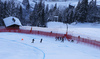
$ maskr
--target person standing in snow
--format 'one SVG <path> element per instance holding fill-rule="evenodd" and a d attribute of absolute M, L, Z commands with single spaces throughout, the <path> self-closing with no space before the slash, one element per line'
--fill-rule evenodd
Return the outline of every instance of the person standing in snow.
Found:
<path fill-rule="evenodd" d="M 62 38 L 62 42 L 64 42 L 64 38 Z"/>
<path fill-rule="evenodd" d="M 42 40 L 41 38 L 40 43 L 42 43 L 43 38 Z"/>
<path fill-rule="evenodd" d="M 36 40 L 32 39 L 32 43 L 34 43 L 34 41 Z"/>
<path fill-rule="evenodd" d="M 56 40 L 55 41 L 59 40 L 58 39 L 58 37 L 55 37 Z"/>

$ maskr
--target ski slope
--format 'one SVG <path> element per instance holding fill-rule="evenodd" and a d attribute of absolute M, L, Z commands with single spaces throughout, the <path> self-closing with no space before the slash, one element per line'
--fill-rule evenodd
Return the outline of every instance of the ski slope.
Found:
<path fill-rule="evenodd" d="M 75 43 L 69 42 L 66 40 L 64 43 L 60 41 L 55 41 L 55 39 L 53 36 L 52 38 L 50 37 L 35 35 L 29 34 L 13 33 L 5 32 L 0 32 L 0 46 L 1 44 L 0 49 L 0 58 L 5 59 L 100 59 L 100 50 L 98 49 L 96 49 L 92 47 L 81 44 L 77 44 L 74 42 Z M 39 43 L 39 42 L 42 37 L 43 41 L 42 43 Z M 33 43 L 31 43 L 33 38 L 35 39 L 35 42 Z M 22 39 L 24 40 L 21 40 Z"/>
<path fill-rule="evenodd" d="M 67 33 L 65 32 L 68 31 L 68 34 L 70 34 L 77 37 L 79 36 L 83 38 L 86 38 L 94 40 L 100 41 L 100 35 L 99 37 L 100 33 L 100 24 L 94 23 L 79 23 L 75 24 L 77 23 L 67 24 L 67 25 L 63 23 L 57 22 L 50 22 L 47 24 L 48 28 L 55 28 L 53 29 L 57 31 L 55 32 L 62 33 Z M 68 30 L 67 30 L 67 26 L 68 26 Z M 54 24 L 55 26 L 53 26 Z M 55 25 L 55 24 L 56 24 L 57 25 Z"/>
<path fill-rule="evenodd" d="M 59 22 L 48 22 L 47 24 L 47 28 L 42 27 L 27 26 L 23 26 L 19 28 L 22 29 L 27 30 L 31 30 L 31 27 L 32 27 L 32 30 L 42 31 L 47 32 L 51 32 L 52 31 L 54 33 L 59 33 L 66 34 L 67 31 L 69 32 L 67 33 L 73 36 L 79 37 L 77 36 L 79 36 L 83 38 L 88 38 L 88 39 L 100 41 L 100 35 L 99 37 L 100 33 L 100 24 L 94 23 L 80 23 L 74 24 L 76 23 L 68 24 L 66 25 L 66 24 Z M 67 29 L 67 27 L 68 25 L 68 30 Z"/>
<path fill-rule="evenodd" d="M 84 38 L 88 38 L 94 40 L 100 41 L 100 35 L 99 37 L 100 33 L 100 24 L 92 23 L 85 23 L 81 24 L 83 23 L 79 23 L 75 25 L 70 24 L 72 25 L 69 25 L 69 34 L 73 35 L 74 36 L 80 36 Z"/>

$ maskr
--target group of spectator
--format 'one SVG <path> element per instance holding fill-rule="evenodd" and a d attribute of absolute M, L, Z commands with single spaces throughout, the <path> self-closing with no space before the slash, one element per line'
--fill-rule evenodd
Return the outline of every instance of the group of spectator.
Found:
<path fill-rule="evenodd" d="M 64 42 L 64 37 L 55 37 L 56 41 L 59 41 Z"/>

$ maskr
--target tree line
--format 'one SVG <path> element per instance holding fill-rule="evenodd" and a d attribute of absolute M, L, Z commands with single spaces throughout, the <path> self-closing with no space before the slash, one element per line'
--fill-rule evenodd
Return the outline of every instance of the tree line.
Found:
<path fill-rule="evenodd" d="M 79 1 L 76 7 L 69 4 L 69 6 L 65 8 L 61 9 L 59 6 L 58 8 L 56 3 L 55 6 L 50 7 L 49 5 L 45 5 L 45 4 L 46 3 L 41 0 L 39 1 L 41 2 L 35 2 L 35 4 L 34 8 L 30 5 L 29 0 L 23 0 L 22 5 L 20 4 L 15 4 L 17 3 L 13 0 L 6 2 L 8 1 L 2 2 L 1 1 L 1 0 L 0 1 L 0 25 L 2 26 L 4 25 L 3 20 L 3 19 L 7 17 L 12 16 L 19 18 L 23 26 L 24 25 L 37 26 L 41 27 L 45 27 L 47 22 L 50 21 L 54 21 L 66 23 L 79 22 L 83 22 L 81 23 L 86 22 L 96 22 L 100 23 L 100 6 L 99 8 L 96 4 L 96 0 L 95 1 L 91 0 L 92 1 L 88 3 L 88 0 L 85 0 Z"/>

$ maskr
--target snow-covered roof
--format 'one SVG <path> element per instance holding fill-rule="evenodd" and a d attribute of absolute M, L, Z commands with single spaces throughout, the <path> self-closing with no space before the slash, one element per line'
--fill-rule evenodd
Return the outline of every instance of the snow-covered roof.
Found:
<path fill-rule="evenodd" d="M 11 17 L 13 16 L 5 18 L 3 20 L 5 24 L 6 27 L 13 25 L 17 25 L 21 26 L 22 25 L 19 19 L 15 17 Z"/>

